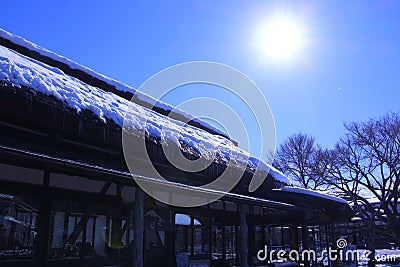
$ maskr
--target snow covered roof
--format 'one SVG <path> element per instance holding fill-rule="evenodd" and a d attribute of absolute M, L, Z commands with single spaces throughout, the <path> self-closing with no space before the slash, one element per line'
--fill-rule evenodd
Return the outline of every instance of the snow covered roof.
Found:
<path fill-rule="evenodd" d="M 329 195 L 324 193 L 313 190 L 302 188 L 289 186 L 285 186 L 280 189 L 276 189 L 279 190 L 280 190 L 284 192 L 288 192 L 306 195 L 312 196 L 329 200 L 342 203 L 348 205 L 348 202 L 345 200 L 341 198 L 334 196 Z"/>
<path fill-rule="evenodd" d="M 270 190 L 268 193 L 272 199 L 301 206 L 308 207 L 315 210 L 321 217 L 319 219 L 321 223 L 321 221 L 330 222 L 337 222 L 350 221 L 353 214 L 352 208 L 351 207 L 346 200 L 338 197 L 329 195 L 325 193 L 303 188 L 296 187 L 290 186 L 283 186 L 282 188 Z M 310 221 L 314 220 L 315 216 L 313 215 L 309 217 Z"/>
<path fill-rule="evenodd" d="M 74 69 L 81 70 L 89 74 L 93 77 L 97 78 L 106 82 L 109 84 L 114 86 L 123 92 L 128 92 L 133 94 L 137 93 L 135 89 L 120 82 L 98 73 L 71 60 L 65 57 L 59 55 L 42 47 L 27 40 L 21 37 L 8 32 L 0 28 L 0 37 L 4 39 L 8 40 L 13 43 L 19 45 L 37 53 L 55 60 L 56 61 L 63 63 Z"/>
<path fill-rule="evenodd" d="M 146 135 L 152 138 L 175 144 L 183 150 L 183 144 L 192 148 L 205 158 L 213 160 L 214 152 L 222 156 L 223 160 L 231 162 L 235 166 L 245 166 L 252 171 L 256 168 L 267 175 L 269 170 L 275 181 L 288 185 L 290 183 L 285 176 L 267 164 L 252 157 L 246 152 L 237 147 L 232 141 L 220 135 L 216 135 L 157 113 L 137 104 L 133 103 L 122 97 L 86 83 L 65 73 L 61 70 L 21 54 L 9 48 L 0 45 L 0 80 L 18 87 L 25 86 L 35 93 L 54 97 L 65 105 L 78 113 L 87 109 L 105 123 L 112 121 L 121 127 L 124 123 L 129 124 L 130 128 L 139 132 L 145 131 Z M 25 40 L 11 35 L 15 42 L 22 43 L 30 48 L 54 57 L 61 57 L 57 60 L 63 60 L 74 67 L 81 68 L 80 66 L 47 50 L 38 47 L 31 43 L 27 44 Z M 4 31 L 0 31 L 0 36 L 8 35 Z M 110 79 L 110 83 L 119 84 L 115 81 Z"/>
<path fill-rule="evenodd" d="M 0 28 L 0 45 L 8 44 L 12 44 L 14 51 L 16 47 L 28 52 L 30 58 L 37 59 L 40 57 L 39 61 L 51 66 L 57 65 L 52 69 L 64 73 L 76 78 L 77 71 L 85 75 L 79 75 L 78 79 L 86 78 L 82 81 L 90 85 L 95 86 L 106 91 L 111 87 L 112 88 L 111 92 L 123 97 L 145 107 L 155 107 L 152 109 L 164 115 L 168 114 L 172 118 L 185 122 L 191 125 L 224 137 L 230 139 L 230 137 L 224 132 L 210 124 L 197 118 L 186 112 L 175 108 L 168 104 L 158 100 L 123 83 L 98 73 L 67 58 L 59 55 L 21 37 L 8 32 Z M 101 82 L 99 83 L 92 84 L 94 79 Z"/>

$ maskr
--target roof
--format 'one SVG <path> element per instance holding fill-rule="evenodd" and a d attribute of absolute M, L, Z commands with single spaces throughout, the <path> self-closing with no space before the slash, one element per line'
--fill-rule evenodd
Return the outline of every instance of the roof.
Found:
<path fill-rule="evenodd" d="M 11 131 L 7 137 L 1 139 L 0 154 L 3 160 L 9 154 L 8 160 L 17 159 L 23 164 L 31 164 L 36 167 L 43 162 L 58 171 L 78 171 L 91 177 L 100 174 L 105 177 L 128 180 L 132 177 L 121 163 L 121 128 L 128 124 L 133 131 L 138 133 L 137 139 L 145 139 L 151 150 L 164 152 L 160 144 L 164 142 L 178 147 L 181 151 L 194 157 L 201 157 L 212 161 L 215 169 L 209 172 L 183 175 L 184 183 L 173 180 L 167 182 L 174 186 L 187 186 L 194 190 L 199 189 L 186 179 L 192 179 L 196 174 L 211 178 L 225 169 L 228 163 L 239 170 L 246 168 L 240 183 L 226 196 L 230 198 L 282 207 L 283 209 L 298 208 L 322 214 L 329 213 L 324 220 L 343 220 L 345 213 L 349 211 L 349 206 L 338 199 L 332 199 L 321 194 L 285 187 L 291 183 L 283 174 L 268 164 L 250 156 L 247 152 L 242 150 L 228 137 L 211 129 L 200 121 L 201 127 L 186 124 L 177 119 L 166 117 L 160 110 L 173 109 L 168 105 L 158 102 L 158 110 L 150 110 L 145 106 L 155 100 L 130 87 L 95 72 L 16 36 L 0 30 L 0 107 L 0 119 L 8 119 L 4 125 L 29 131 L 39 137 L 23 139 Z M 262 186 L 254 192 L 249 193 L 248 186 L 256 169 L 267 178 Z M 58 120 L 60 125 L 43 129 L 51 124 L 50 120 Z M 135 94 L 136 100 L 131 102 L 125 93 Z M 82 146 L 92 151 L 91 155 L 85 154 Z M 152 178 L 137 172 L 137 175 L 144 179 Z M 264 190 L 284 187 L 280 191 Z M 54 134 L 57 130 L 61 131 L 65 136 Z M 78 139 L 85 134 L 89 137 L 86 139 Z M 191 116 L 179 111 L 182 116 Z M 95 162 L 87 160 L 90 156 Z M 152 160 L 161 160 L 155 156 Z M 166 168 L 168 176 L 170 167 Z M 103 147 L 92 147 L 107 144 Z M 104 141 L 96 143 L 100 139 Z M 120 144 L 115 148 L 116 143 Z"/>
<path fill-rule="evenodd" d="M 290 192 L 292 193 L 305 195 L 312 196 L 325 199 L 336 202 L 341 203 L 347 204 L 348 202 L 345 200 L 341 198 L 335 196 L 329 195 L 325 193 L 313 190 L 302 188 L 296 187 L 292 187 L 286 186 L 284 187 L 276 190 L 281 190 L 285 192 Z"/>
<path fill-rule="evenodd" d="M 139 134 L 144 131 L 147 137 L 163 142 L 174 144 L 182 150 L 195 152 L 208 160 L 213 160 L 216 151 L 219 162 L 236 165 L 240 169 L 244 166 L 253 173 L 256 168 L 267 176 L 269 169 L 271 169 L 270 175 L 279 183 L 290 184 L 285 176 L 271 166 L 252 157 L 246 152 L 237 147 L 232 140 L 228 139 L 221 135 L 215 134 L 167 117 L 113 93 L 91 85 L 67 74 L 62 70 L 21 54 L 7 47 L 0 46 L 0 81 L 13 85 L 17 89 L 28 88 L 36 94 L 52 97 L 77 113 L 84 111 L 90 111 L 101 121 L 106 124 L 111 121 L 120 127 L 130 125 L 128 127 Z M 1 30 L 0 37 L 64 63 L 73 68 L 79 69 L 114 86 L 122 91 L 137 92 L 132 88 L 102 75 L 96 73 L 91 70 L 16 36 Z M 139 93 L 139 98 L 145 99 L 150 97 Z"/>
<path fill-rule="evenodd" d="M 213 134 L 215 134 L 231 139 L 226 133 L 215 127 L 187 113 L 168 104 L 158 100 L 123 83 L 96 72 L 69 59 L 59 55 L 27 40 L 21 37 L 8 32 L 0 28 L 0 45 L 11 48 L 15 51 L 28 56 L 55 68 L 52 69 L 60 71 L 72 77 L 74 77 L 88 84 L 99 88 L 103 90 L 132 101 L 142 106 L 150 108 L 159 113 L 183 122 L 186 122 L 190 125 L 197 127 Z"/>
<path fill-rule="evenodd" d="M 269 192 L 269 196 L 273 199 L 277 201 L 283 201 L 286 203 L 294 204 L 305 207 L 323 211 L 330 217 L 324 221 L 326 222 L 331 222 L 350 221 L 352 214 L 352 210 L 350 206 L 347 201 L 341 198 L 329 195 L 325 193 L 319 192 L 312 190 L 297 187 L 289 186 L 284 186 L 278 189 L 274 189 Z M 311 222 L 315 220 L 314 216 L 307 219 Z"/>

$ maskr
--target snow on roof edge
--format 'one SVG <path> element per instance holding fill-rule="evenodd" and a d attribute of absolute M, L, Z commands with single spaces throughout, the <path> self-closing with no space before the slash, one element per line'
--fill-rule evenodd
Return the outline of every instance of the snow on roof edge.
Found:
<path fill-rule="evenodd" d="M 135 94 L 137 90 L 123 83 L 96 72 L 89 68 L 79 64 L 63 56 L 57 54 L 47 49 L 42 47 L 19 36 L 6 31 L 0 27 L 0 37 L 1 37 L 15 44 L 19 45 L 28 49 L 36 52 L 43 56 L 46 56 L 56 61 L 63 63 L 67 65 L 73 69 L 80 70 L 94 77 L 104 81 L 109 84 L 117 88 L 121 91 L 130 93 Z"/>
<path fill-rule="evenodd" d="M 298 187 L 290 186 L 285 186 L 277 190 L 280 190 L 284 192 L 288 192 L 302 194 L 318 197 L 333 201 L 343 203 L 349 205 L 347 201 L 343 199 L 338 197 L 325 194 L 324 193 L 308 189 Z"/>
<path fill-rule="evenodd" d="M 274 179 L 279 181 L 285 184 L 290 185 L 290 182 L 288 178 L 280 171 L 271 165 L 268 164 L 269 168 L 269 173 Z"/>
<path fill-rule="evenodd" d="M 78 79 L 67 75 L 58 69 L 19 53 L 9 48 L 4 47 L 0 45 L 0 80 L 8 81 L 16 85 L 24 85 L 39 93 L 53 96 L 78 112 L 83 109 L 87 109 L 93 112 L 100 120 L 105 121 L 106 118 L 111 119 L 121 126 L 124 118 L 124 114 L 128 116 L 130 121 L 137 129 L 143 129 L 142 116 L 145 108 L 129 101 L 119 96 L 87 84 Z M 174 127 L 180 123 L 167 117 L 168 125 L 164 125 L 171 134 L 165 137 L 178 141 L 179 140 L 186 142 L 191 146 L 195 146 L 198 150 L 208 153 L 207 150 L 217 148 L 219 154 L 226 154 L 229 149 L 231 152 L 231 159 L 237 161 L 238 164 L 250 164 L 250 158 L 248 153 L 232 145 L 230 140 L 210 133 L 195 127 L 188 125 L 183 125 L 181 129 Z M 160 137 L 161 131 L 160 123 L 164 122 L 163 115 L 150 110 L 150 116 L 147 130 L 150 136 Z M 271 175 L 275 180 L 285 184 L 289 184 L 286 178 L 270 165 L 258 160 L 257 167 L 266 172 L 269 170 Z M 125 114 L 130 102 L 135 107 L 136 113 L 132 114 Z M 246 154 L 249 157 L 245 163 Z M 252 164 L 256 163 L 251 161 Z"/>
<path fill-rule="evenodd" d="M 134 95 L 140 100 L 152 106 L 155 106 L 161 109 L 177 114 L 185 118 L 185 121 L 192 121 L 211 131 L 224 137 L 230 139 L 228 134 L 216 127 L 205 122 L 182 110 L 177 109 L 166 103 L 156 99 L 151 96 L 121 82 L 99 73 L 89 68 L 75 62 L 67 58 L 57 54 L 51 51 L 25 39 L 24 38 L 6 31 L 0 27 L 0 38 L 6 39 L 12 43 L 23 47 L 42 55 L 50 58 L 55 61 L 62 63 L 73 69 L 79 70 L 95 78 L 104 82 L 109 85 L 114 87 L 116 90 Z"/>

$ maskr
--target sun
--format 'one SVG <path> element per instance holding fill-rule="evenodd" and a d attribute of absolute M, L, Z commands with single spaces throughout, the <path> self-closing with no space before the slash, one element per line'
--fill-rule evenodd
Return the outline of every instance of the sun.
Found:
<path fill-rule="evenodd" d="M 302 42 L 301 30 L 299 26 L 293 22 L 286 20 L 276 20 L 267 25 L 261 32 L 261 44 L 262 48 L 267 56 L 272 57 L 280 58 L 285 57 L 289 57 L 293 56 L 297 49 L 298 49 Z"/>

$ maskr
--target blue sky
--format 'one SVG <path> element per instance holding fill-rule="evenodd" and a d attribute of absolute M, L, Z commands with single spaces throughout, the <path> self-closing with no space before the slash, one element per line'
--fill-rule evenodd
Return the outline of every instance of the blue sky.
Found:
<path fill-rule="evenodd" d="M 278 144 L 290 135 L 300 131 L 315 136 L 318 142 L 327 147 L 331 147 L 344 132 L 343 122 L 365 120 L 383 115 L 387 111 L 399 111 L 400 83 L 400 1 L 158 1 L 3 1 L 0 19 L 0 27 L 106 75 L 137 88 L 154 73 L 175 64 L 197 60 L 205 60 L 223 63 L 238 69 L 252 79 L 264 93 L 274 115 Z M 260 45 L 260 29 L 279 15 L 302 26 L 304 43 L 292 56 L 285 59 L 268 58 Z M 164 100 L 174 105 L 191 98 L 199 96 L 215 97 L 228 103 L 243 117 L 251 137 L 252 149 L 258 145 L 255 126 L 243 105 L 225 92 L 211 86 L 189 86 L 168 96 Z"/>

